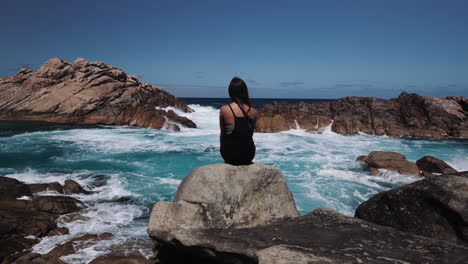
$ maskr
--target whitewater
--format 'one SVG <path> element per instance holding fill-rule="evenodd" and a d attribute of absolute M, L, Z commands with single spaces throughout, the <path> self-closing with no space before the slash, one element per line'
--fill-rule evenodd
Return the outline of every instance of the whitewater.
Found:
<path fill-rule="evenodd" d="M 110 252 L 114 246 L 130 241 L 149 242 L 146 231 L 150 210 L 155 202 L 172 200 L 181 181 L 192 169 L 204 165 L 223 162 L 219 153 L 219 110 L 211 106 L 192 104 L 193 113 L 184 113 L 174 109 L 177 113 L 197 123 L 197 129 L 183 128 L 179 132 L 120 126 L 108 126 L 27 132 L 0 138 L 0 175 L 14 178 L 27 183 L 47 183 L 56 181 L 62 184 L 68 179 L 76 180 L 86 189 L 94 191 L 89 195 L 69 195 L 84 202 L 87 207 L 77 221 L 68 222 L 62 219 L 58 225 L 69 228 L 71 234 L 43 238 L 34 248 L 34 252 L 45 254 L 56 245 L 83 233 L 95 233 L 110 232 L 114 234 L 113 239 L 100 242 L 77 253 L 62 258 L 65 262 L 76 263 L 88 262 L 97 256 Z M 416 181 L 419 177 L 386 172 L 383 177 L 372 177 L 355 159 L 376 150 L 398 152 L 406 155 L 407 159 L 413 162 L 426 155 L 434 156 L 443 160 L 458 170 L 468 170 L 468 142 L 397 139 L 383 136 L 378 137 L 367 135 L 344 136 L 332 133 L 330 127 L 320 134 L 309 134 L 298 128 L 279 133 L 255 133 L 254 138 L 257 149 L 254 161 L 277 167 L 284 173 L 301 215 L 323 206 L 331 207 L 341 213 L 352 216 L 358 205 L 380 192 Z M 54 192 L 43 192 L 38 195 L 60 195 Z M 151 254 L 147 249 L 141 249 L 143 255 Z"/>

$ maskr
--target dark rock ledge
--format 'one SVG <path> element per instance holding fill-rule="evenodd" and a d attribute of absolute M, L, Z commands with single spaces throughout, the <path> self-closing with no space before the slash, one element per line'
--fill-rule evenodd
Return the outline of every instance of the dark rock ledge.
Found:
<path fill-rule="evenodd" d="M 158 257 L 162 263 L 258 263 L 262 264 L 289 263 L 293 264 L 310 263 L 468 263 L 468 248 L 447 242 L 432 239 L 403 232 L 342 215 L 328 208 L 320 208 L 307 215 L 265 226 L 237 229 L 214 229 L 183 231 L 179 230 L 172 233 L 173 239 L 169 241 L 160 241 L 156 240 L 159 245 Z"/>
<path fill-rule="evenodd" d="M 283 199 L 284 204 L 272 203 L 277 196 L 288 197 L 288 188 L 284 189 L 284 176 L 273 167 L 256 163 L 248 166 L 235 166 L 220 164 L 205 166 L 195 169 L 182 183 L 177 193 L 175 202 L 160 202 L 155 205 L 151 214 L 148 232 L 155 242 L 155 251 L 158 263 L 242 263 L 279 264 L 326 263 L 468 263 L 468 248 L 464 241 L 460 242 L 459 235 L 466 235 L 466 215 L 468 204 L 465 195 L 468 186 L 463 175 L 468 173 L 453 176 L 441 175 L 421 180 L 423 186 L 439 185 L 430 189 L 425 193 L 433 193 L 452 213 L 433 219 L 426 219 L 437 215 L 437 209 L 429 203 L 422 203 L 413 196 L 403 194 L 403 201 L 396 205 L 392 215 L 381 214 L 378 210 L 386 210 L 387 204 L 377 201 L 365 210 L 371 217 L 374 213 L 388 219 L 404 219 L 400 223 L 415 229 L 409 230 L 397 226 L 387 227 L 373 219 L 368 219 L 374 223 L 343 215 L 327 208 L 320 208 L 304 216 L 299 217 L 285 213 L 290 211 L 289 206 L 294 206 L 294 200 Z M 439 230 L 438 236 L 417 232 L 416 224 L 429 227 L 443 218 L 449 221 L 464 220 L 444 230 Z M 406 202 L 408 210 L 399 210 Z M 413 214 L 408 219 L 404 216 L 409 212 Z M 394 196 L 398 197 L 400 191 L 394 191 Z M 450 228 L 458 230 L 454 236 Z M 422 210 L 410 210 L 420 206 Z"/>

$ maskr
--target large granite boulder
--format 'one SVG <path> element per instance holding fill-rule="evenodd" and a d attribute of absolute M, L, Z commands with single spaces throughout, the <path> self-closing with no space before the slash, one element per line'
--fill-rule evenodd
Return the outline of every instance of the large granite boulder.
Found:
<path fill-rule="evenodd" d="M 7 177 L 1 176 L 0 177 L 0 201 L 11 200 L 15 200 L 18 198 L 25 196 L 32 196 L 31 192 L 26 184 L 23 183 L 15 179 Z"/>
<path fill-rule="evenodd" d="M 322 208 L 303 216 L 277 222 L 270 225 L 239 229 L 231 228 L 224 229 L 184 230 L 174 230 L 172 240 L 158 249 L 158 258 L 161 263 L 229 263 L 288 264 L 330 263 L 458 263 L 468 263 L 468 247 L 402 232 L 395 229 L 381 226 L 340 214 L 330 209 Z"/>
<path fill-rule="evenodd" d="M 178 130 L 179 126 L 192 127 L 197 127 L 192 121 L 176 114 L 173 110 L 169 110 L 165 107 L 172 107 L 184 112 L 192 111 L 188 106 L 161 88 L 138 80 L 136 76 L 127 74 L 121 69 L 110 66 L 102 62 L 89 62 L 79 57 L 73 63 L 56 58 L 46 62 L 35 72 L 28 69 L 22 69 L 14 76 L 0 78 L 0 120 L 40 120 L 61 123 L 74 123 L 120 125 L 131 125 L 155 128 L 171 127 Z"/>
<path fill-rule="evenodd" d="M 374 176 L 382 174 L 378 169 L 383 169 L 392 171 L 396 172 L 400 174 L 415 175 L 420 176 L 420 171 L 418 167 L 415 163 L 408 161 L 404 155 L 396 152 L 373 151 L 367 156 L 360 156 L 356 159 L 365 163 L 369 167 L 370 171 L 370 175 Z"/>
<path fill-rule="evenodd" d="M 444 174 L 457 173 L 457 171 L 445 162 L 441 160 L 431 156 L 424 156 L 424 157 L 416 161 L 416 164 L 421 171 L 426 175 L 435 174 L 433 173 L 440 174 Z"/>
<path fill-rule="evenodd" d="M 441 239 L 453 242 L 468 244 L 468 172 L 461 172 L 459 173 L 449 174 L 427 178 L 399 188 L 380 193 L 360 205 L 356 211 L 356 217 L 376 224 L 395 228 L 399 230 L 429 237 L 437 239 Z"/>
<path fill-rule="evenodd" d="M 215 228 L 234 228 L 249 227 L 268 224 L 279 219 L 297 217 L 298 214 L 293 197 L 287 186 L 284 176 L 279 170 L 271 166 L 258 163 L 244 166 L 236 166 L 225 164 L 206 165 L 195 169 L 183 180 L 178 189 L 174 202 L 159 202 L 154 205 L 149 221 L 148 232 L 153 238 L 160 240 L 170 240 L 172 231 L 185 230 Z"/>
<path fill-rule="evenodd" d="M 299 126 L 310 132 L 317 132 L 333 122 L 331 130 L 337 133 L 347 135 L 362 133 L 373 135 L 387 135 L 393 137 L 405 137 L 439 139 L 456 138 L 468 138 L 468 98 L 461 96 L 442 98 L 421 96 L 416 94 L 409 94 L 403 91 L 399 97 L 388 100 L 371 97 L 345 97 L 333 101 L 291 104 L 283 102 L 264 105 L 259 111 L 262 117 L 258 121 L 260 125 L 256 128 L 258 132 L 277 132 L 287 130 Z"/>

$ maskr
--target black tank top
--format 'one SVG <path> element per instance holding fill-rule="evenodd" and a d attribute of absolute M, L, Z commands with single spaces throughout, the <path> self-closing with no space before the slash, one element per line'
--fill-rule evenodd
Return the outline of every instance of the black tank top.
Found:
<path fill-rule="evenodd" d="M 234 112 L 230 105 L 228 105 L 232 112 L 235 121 L 234 125 L 234 129 L 231 134 L 227 134 L 224 127 L 221 128 L 221 139 L 220 137 L 221 144 L 220 148 L 221 154 L 225 162 L 226 163 L 234 165 L 247 165 L 251 164 L 254 157 L 256 148 L 253 140 L 254 126 L 253 121 L 246 115 L 242 117 L 237 117 Z M 247 112 L 247 114 L 250 110 L 250 106 Z"/>

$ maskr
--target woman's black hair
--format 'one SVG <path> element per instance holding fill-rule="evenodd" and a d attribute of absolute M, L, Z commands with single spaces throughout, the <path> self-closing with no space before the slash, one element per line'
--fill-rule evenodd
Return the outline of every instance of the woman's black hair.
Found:
<path fill-rule="evenodd" d="M 248 123 L 250 128 L 253 129 L 255 126 L 255 120 L 251 120 L 248 116 L 247 112 L 243 109 L 242 104 L 246 104 L 249 106 L 249 110 L 252 105 L 249 97 L 248 92 L 247 86 L 243 80 L 238 77 L 234 77 L 231 81 L 228 89 L 230 98 L 237 104 L 244 115 L 249 121 Z"/>
<path fill-rule="evenodd" d="M 243 80 L 238 77 L 234 77 L 231 81 L 229 87 L 229 95 L 232 100 L 240 106 L 243 104 L 247 104 L 250 108 L 251 106 L 251 102 L 249 97 L 248 92 L 247 86 Z"/>

